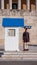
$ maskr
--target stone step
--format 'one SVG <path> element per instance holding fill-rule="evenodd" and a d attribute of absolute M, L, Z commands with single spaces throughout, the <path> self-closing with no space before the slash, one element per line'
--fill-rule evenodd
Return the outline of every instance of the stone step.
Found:
<path fill-rule="evenodd" d="M 27 55 L 31 54 L 29 55 L 33 54 L 31 55 L 35 54 L 34 55 L 36 54 L 37 56 L 37 53 L 32 53 L 28 52 L 24 51 L 26 52 L 22 51 L 14 51 L 10 52 L 12 51 L 10 51 L 4 52 L 4 55 L 11 55 L 9 54 L 14 55 L 18 55 L 16 54 L 21 55 L 25 55 L 23 54 Z"/>
<path fill-rule="evenodd" d="M 30 58 L 37 58 L 37 54 L 33 55 L 29 55 L 23 54 L 25 55 L 2 55 L 2 58 L 9 58 L 16 59 L 21 58 L 19 59 Z"/>
<path fill-rule="evenodd" d="M 2 58 L 10 58 L 14 59 L 14 58 L 16 59 L 21 58 L 19 59 L 24 58 L 22 59 L 27 58 L 37 58 L 37 53 L 33 53 L 21 52 L 4 52 L 4 55 L 2 55 Z"/>

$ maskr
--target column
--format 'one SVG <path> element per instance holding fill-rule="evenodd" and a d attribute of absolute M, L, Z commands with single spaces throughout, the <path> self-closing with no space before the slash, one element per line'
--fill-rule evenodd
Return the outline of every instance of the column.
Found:
<path fill-rule="evenodd" d="M 21 0 L 18 0 L 18 9 L 21 10 Z"/>
<path fill-rule="evenodd" d="M 4 0 L 1 0 L 1 9 L 4 9 Z"/>
<path fill-rule="evenodd" d="M 27 0 L 27 9 L 29 12 L 30 8 L 30 0 Z"/>
<path fill-rule="evenodd" d="M 36 1 L 36 12 L 37 10 L 37 0 Z"/>
<path fill-rule="evenodd" d="M 11 10 L 12 8 L 12 0 L 9 0 L 9 4 Z"/>

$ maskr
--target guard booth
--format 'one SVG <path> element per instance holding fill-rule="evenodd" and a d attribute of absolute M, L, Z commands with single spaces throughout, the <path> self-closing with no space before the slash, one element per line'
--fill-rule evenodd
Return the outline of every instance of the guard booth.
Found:
<path fill-rule="evenodd" d="M 4 45 L 5 51 L 19 51 L 19 29 L 20 27 L 24 27 L 24 19 L 22 18 L 3 18 L 2 26 L 5 28 L 5 40 Z"/>

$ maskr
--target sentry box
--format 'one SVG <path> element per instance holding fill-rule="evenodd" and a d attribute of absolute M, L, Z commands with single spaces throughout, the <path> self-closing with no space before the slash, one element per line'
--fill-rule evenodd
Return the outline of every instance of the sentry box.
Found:
<path fill-rule="evenodd" d="M 2 24 L 5 29 L 5 51 L 19 51 L 19 29 L 20 27 L 24 27 L 24 18 L 3 18 L 3 23 Z"/>

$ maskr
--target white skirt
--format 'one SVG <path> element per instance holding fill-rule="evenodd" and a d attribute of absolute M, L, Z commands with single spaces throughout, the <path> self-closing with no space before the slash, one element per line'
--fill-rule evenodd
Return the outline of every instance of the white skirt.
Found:
<path fill-rule="evenodd" d="M 28 42 L 24 42 L 26 43 L 23 43 L 23 49 L 28 49 Z"/>

